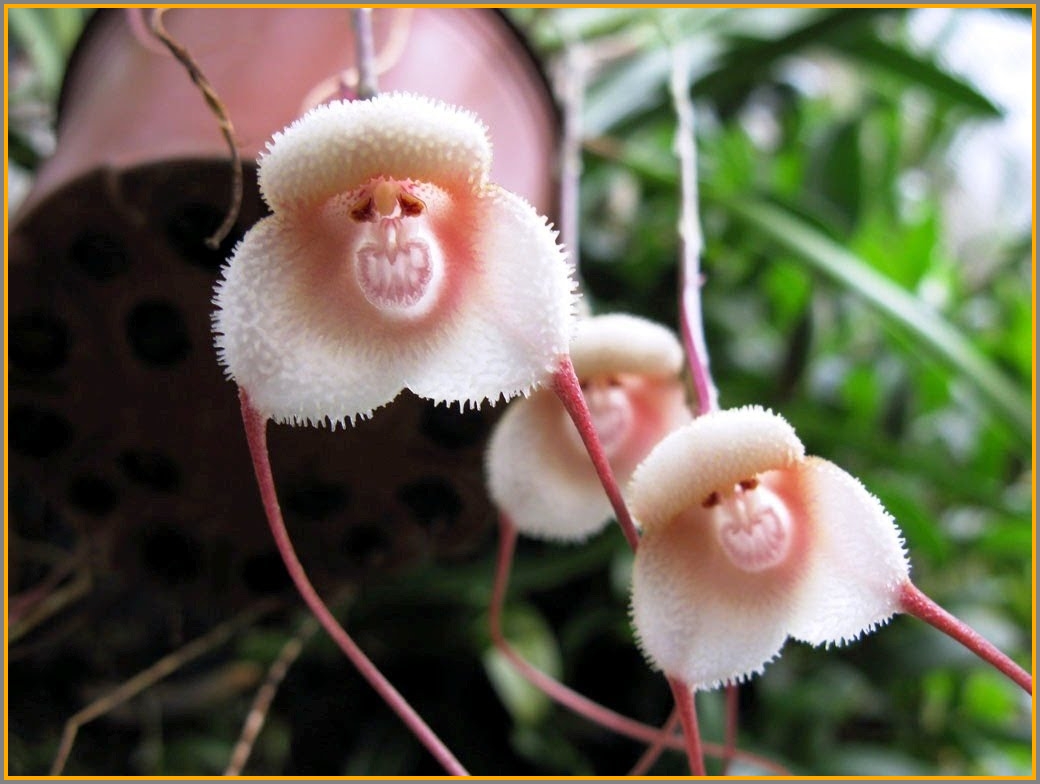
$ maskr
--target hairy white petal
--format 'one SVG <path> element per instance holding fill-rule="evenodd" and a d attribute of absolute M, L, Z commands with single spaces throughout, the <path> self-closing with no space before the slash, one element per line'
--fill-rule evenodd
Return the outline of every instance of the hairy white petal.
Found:
<path fill-rule="evenodd" d="M 520 532 L 532 537 L 564 541 L 579 541 L 601 530 L 612 515 L 611 507 L 588 457 L 561 430 L 561 426 L 573 427 L 561 419 L 562 407 L 552 392 L 539 391 L 527 399 L 515 401 L 499 421 L 489 443 L 486 462 L 488 489 L 498 508 L 505 512 Z"/>
<path fill-rule="evenodd" d="M 698 689 L 712 688 L 761 673 L 765 665 L 777 656 L 787 636 L 786 622 L 792 599 L 792 575 L 779 579 L 772 573 L 747 573 L 734 567 L 719 547 L 704 509 L 696 509 L 672 519 L 665 525 L 650 530 L 642 537 L 635 559 L 632 592 L 632 617 L 641 649 L 654 666 Z"/>
<path fill-rule="evenodd" d="M 841 643 L 852 640 L 884 623 L 899 610 L 898 596 L 901 587 L 909 578 L 909 564 L 899 529 L 878 499 L 867 491 L 859 480 L 826 460 L 810 457 L 796 467 L 812 543 L 805 566 L 806 572 L 799 583 L 798 602 L 792 612 L 788 629 L 792 636 L 812 644 Z"/>
<path fill-rule="evenodd" d="M 444 300 L 425 309 L 416 320 L 401 321 L 399 314 L 384 314 L 363 296 L 352 257 L 358 233 L 368 231 L 369 224 L 344 221 L 335 203 L 319 212 L 269 217 L 252 229 L 234 255 L 217 290 L 215 323 L 219 356 L 233 378 L 250 392 L 256 405 L 276 420 L 297 423 L 346 422 L 389 402 L 404 388 L 434 400 L 478 404 L 524 393 L 545 382 L 566 353 L 573 321 L 573 281 L 553 232 L 524 200 L 491 186 L 482 195 L 459 198 L 429 211 L 430 231 L 444 259 Z"/>
<path fill-rule="evenodd" d="M 781 416 L 756 406 L 707 413 L 668 436 L 658 445 L 635 471 L 628 491 L 633 515 L 646 532 L 665 523 L 681 511 L 699 505 L 713 492 L 729 490 L 740 481 L 767 471 L 788 468 L 804 456 L 804 447 L 791 427 Z"/>
<path fill-rule="evenodd" d="M 481 195 L 473 213 L 474 225 L 465 227 L 466 239 L 471 243 L 474 269 L 467 270 L 466 291 L 457 308 L 446 314 L 425 339 L 430 341 L 428 354 L 409 368 L 402 382 L 416 394 L 438 401 L 468 400 L 474 403 L 513 398 L 547 382 L 568 350 L 576 307 L 575 284 L 554 232 L 523 198 L 490 185 Z"/>
<path fill-rule="evenodd" d="M 673 332 L 660 324 L 628 314 L 613 313 L 579 321 L 570 349 L 575 372 L 582 379 L 594 376 L 627 373 L 655 376 L 675 376 L 681 368 L 683 360 L 683 349 Z"/>
<path fill-rule="evenodd" d="M 254 406 L 276 421 L 300 424 L 344 423 L 369 413 L 392 400 L 402 387 L 394 376 L 394 365 L 401 362 L 401 354 L 372 351 L 362 336 L 347 329 L 337 332 L 327 331 L 304 278 L 309 250 L 305 236 L 279 216 L 271 216 L 255 225 L 236 249 L 216 289 L 214 323 L 218 357 L 232 379 L 249 391 Z"/>
<path fill-rule="evenodd" d="M 600 530 L 613 516 L 612 509 L 574 425 L 556 396 L 543 390 L 526 399 L 514 402 L 496 427 L 489 444 L 487 459 L 488 488 L 499 509 L 507 513 L 521 532 L 533 537 L 564 540 L 580 540 Z M 666 433 L 690 420 L 682 384 L 676 380 L 630 377 L 621 385 L 609 390 L 625 397 L 630 417 L 617 434 L 609 460 L 619 483 L 623 485 L 635 466 Z M 597 428 L 608 424 L 593 418 Z"/>
<path fill-rule="evenodd" d="M 471 112 L 424 97 L 405 93 L 385 93 L 365 101 L 338 101 L 318 106 L 273 138 L 267 155 L 260 158 L 259 179 L 262 194 L 274 212 L 312 207 L 338 194 L 353 191 L 375 177 L 432 182 L 446 188 L 476 190 L 484 185 L 490 168 L 491 148 L 484 124 Z"/>

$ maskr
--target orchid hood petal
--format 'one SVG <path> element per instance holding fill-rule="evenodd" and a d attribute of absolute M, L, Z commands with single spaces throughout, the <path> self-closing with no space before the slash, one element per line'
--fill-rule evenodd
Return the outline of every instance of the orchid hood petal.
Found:
<path fill-rule="evenodd" d="M 789 467 L 804 456 L 804 447 L 791 426 L 779 416 L 758 406 L 714 412 L 698 418 L 685 427 L 672 433 L 659 444 L 634 473 L 628 490 L 633 515 L 645 530 L 666 522 L 681 510 L 699 504 L 714 490 L 729 487 L 762 471 Z"/>
<path fill-rule="evenodd" d="M 491 146 L 485 125 L 471 112 L 426 97 L 404 93 L 385 93 L 368 100 L 331 102 L 314 108 L 283 131 L 275 134 L 260 162 L 259 179 L 262 196 L 275 212 L 315 206 L 339 194 L 356 190 L 371 179 L 382 177 L 444 183 L 457 187 L 479 188 L 485 184 L 491 167 Z"/>
<path fill-rule="evenodd" d="M 680 372 L 683 361 L 683 349 L 673 332 L 662 325 L 639 317 L 622 313 L 611 313 L 579 321 L 570 348 L 572 363 L 579 378 L 627 373 L 649 376 L 674 377 Z"/>

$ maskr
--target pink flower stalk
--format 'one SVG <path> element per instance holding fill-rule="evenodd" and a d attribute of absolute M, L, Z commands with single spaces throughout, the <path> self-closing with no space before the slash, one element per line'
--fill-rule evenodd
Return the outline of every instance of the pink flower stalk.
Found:
<path fill-rule="evenodd" d="M 633 514 L 644 530 L 633 573 L 633 619 L 645 654 L 659 668 L 696 689 L 745 680 L 777 656 L 788 635 L 815 645 L 845 642 L 886 622 L 899 608 L 900 587 L 908 580 L 909 566 L 899 530 L 879 502 L 854 478 L 826 460 L 807 456 L 794 431 L 781 417 L 755 406 L 706 414 L 664 440 L 635 472 L 629 490 Z"/>
<path fill-rule="evenodd" d="M 589 699 L 535 667 L 510 645 L 502 629 L 502 614 L 518 531 L 506 515 L 501 515 L 499 522 L 500 537 L 493 590 L 488 612 L 491 638 L 494 645 L 521 676 L 556 702 L 574 713 L 618 734 L 650 745 L 628 776 L 640 775 L 652 766 L 662 751 L 666 749 L 684 751 L 689 747 L 683 734 L 674 734 L 675 725 L 680 719 L 679 709 L 675 710 L 665 726 L 659 728 L 644 724 Z M 727 738 L 726 744 L 701 743 L 705 753 L 720 758 L 725 762 L 731 759 L 747 762 L 775 775 L 789 775 L 789 771 L 768 759 L 739 749 Z"/>
<path fill-rule="evenodd" d="M 674 334 L 661 325 L 626 314 L 610 314 L 580 321 L 570 347 L 571 359 L 603 450 L 618 481 L 623 485 L 640 462 L 665 435 L 692 418 L 685 402 L 685 391 L 678 377 L 683 361 L 682 348 Z M 612 516 L 612 506 L 568 412 L 553 393 L 545 389 L 513 403 L 498 424 L 489 443 L 487 458 L 488 487 L 492 498 L 522 534 L 560 541 L 579 541 L 601 530 Z"/>
<path fill-rule="evenodd" d="M 515 402 L 500 421 L 490 441 L 487 456 L 488 487 L 501 512 L 502 544 L 490 612 L 493 643 L 524 678 L 565 706 L 617 732 L 655 739 L 659 733 L 586 699 L 533 667 L 510 647 L 498 624 L 516 531 L 535 537 L 563 541 L 579 541 L 601 530 L 614 511 L 632 549 L 638 549 L 638 537 L 615 477 L 624 482 L 660 439 L 692 418 L 685 401 L 685 390 L 678 377 L 683 361 L 682 348 L 673 332 L 653 322 L 623 314 L 612 314 L 579 321 L 568 361 L 556 375 L 553 392 L 536 392 L 528 399 Z M 690 726 L 685 745 L 694 773 L 703 773 L 701 748 L 691 699 L 684 699 L 683 719 Z"/>
<path fill-rule="evenodd" d="M 554 232 L 525 200 L 488 182 L 492 151 L 484 125 L 469 112 L 414 95 L 395 93 L 355 102 L 334 102 L 317 107 L 274 138 L 259 165 L 260 188 L 273 213 L 253 227 L 236 249 L 217 288 L 215 324 L 218 353 L 230 377 L 249 392 L 251 401 L 265 417 L 295 424 L 346 424 L 393 400 L 405 387 L 429 399 L 473 404 L 516 396 L 548 381 L 567 353 L 575 305 L 574 284 Z"/>

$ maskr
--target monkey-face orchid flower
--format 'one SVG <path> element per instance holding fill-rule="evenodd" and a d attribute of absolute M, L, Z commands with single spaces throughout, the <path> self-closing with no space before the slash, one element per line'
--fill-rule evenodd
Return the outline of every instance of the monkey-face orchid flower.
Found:
<path fill-rule="evenodd" d="M 611 314 L 580 321 L 569 349 L 598 436 L 618 481 L 624 483 L 638 464 L 666 434 L 691 420 L 679 375 L 684 355 L 676 337 L 662 325 L 629 315 Z M 493 499 L 520 532 L 534 537 L 575 542 L 598 532 L 611 518 L 611 506 L 579 435 L 562 404 L 550 391 L 538 391 L 527 399 L 514 402 L 499 422 L 489 444 L 487 460 L 488 485 Z"/>
<path fill-rule="evenodd" d="M 909 566 L 900 533 L 891 516 L 858 480 L 828 461 L 804 455 L 804 447 L 786 420 L 759 407 L 749 407 L 706 414 L 665 438 L 636 470 L 626 493 L 643 534 L 635 561 L 632 598 L 633 620 L 643 651 L 656 667 L 694 688 L 708 688 L 749 678 L 778 655 L 788 635 L 814 645 L 845 643 L 873 629 L 901 610 L 901 593 L 909 581 Z"/>
<path fill-rule="evenodd" d="M 429 399 L 473 404 L 516 396 L 548 380 L 566 353 L 573 323 L 574 284 L 555 233 L 527 202 L 487 181 L 492 152 L 483 123 L 466 111 L 410 94 L 384 94 L 368 100 L 321 105 L 275 136 L 259 165 L 260 188 L 273 213 L 250 230 L 232 257 L 216 290 L 214 326 L 219 357 L 229 373 L 264 417 L 295 424 L 347 423 L 393 400 L 404 387 Z"/>

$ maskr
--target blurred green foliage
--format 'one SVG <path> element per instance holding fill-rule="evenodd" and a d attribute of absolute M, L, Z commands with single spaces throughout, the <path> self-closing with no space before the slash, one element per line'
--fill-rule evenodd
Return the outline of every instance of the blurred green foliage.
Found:
<path fill-rule="evenodd" d="M 39 163 L 40 156 L 48 151 L 49 141 L 41 140 L 40 135 L 46 135 L 54 120 L 54 109 L 60 90 L 66 62 L 90 13 L 87 8 L 14 8 L 7 14 L 10 49 L 8 53 L 8 153 L 10 162 L 32 169 Z"/>
<path fill-rule="evenodd" d="M 778 409 L 792 421 L 811 452 L 832 459 L 860 477 L 898 519 L 908 543 L 916 581 L 947 607 L 986 630 L 1028 668 L 1033 601 L 1030 384 L 1033 357 L 1031 224 L 1003 227 L 989 259 L 976 259 L 954 246 L 947 200 L 958 141 L 964 133 L 1000 122 L 1004 110 L 970 80 L 943 65 L 941 54 L 914 43 L 909 12 L 889 9 L 723 10 L 531 14 L 549 48 L 580 40 L 595 53 L 605 35 L 642 41 L 635 53 L 593 76 L 588 95 L 589 142 L 582 185 L 582 270 L 600 309 L 629 309 L 675 325 L 677 170 L 672 149 L 674 118 L 667 97 L 667 59 L 659 29 L 694 53 L 691 83 L 699 115 L 698 141 L 703 223 L 706 237 L 704 307 L 713 372 L 725 406 L 758 403 Z M 1026 774 L 1030 769 L 1030 703 L 939 634 L 905 618 L 887 628 L 843 650 L 820 651 L 789 642 L 782 658 L 743 691 L 742 745 L 764 752 L 801 774 Z M 972 18 L 951 14 L 948 35 Z M 1022 62 L 1021 94 L 1028 95 L 1028 62 Z M 707 722 L 706 736 L 719 738 L 722 725 Z M 664 760 L 660 772 L 682 772 Z M 972 316 L 986 312 L 984 329 Z"/>
<path fill-rule="evenodd" d="M 703 224 L 706 334 L 723 406 L 761 403 L 785 414 L 812 452 L 844 466 L 880 497 L 902 525 L 919 586 L 1029 667 L 1033 616 L 1031 381 L 1033 370 L 1032 225 L 996 226 L 983 259 L 955 241 L 949 204 L 958 143 L 964 134 L 999 123 L 1007 109 L 910 33 L 914 13 L 905 9 L 559 9 L 515 9 L 511 15 L 547 63 L 576 44 L 603 61 L 590 77 L 584 115 L 587 143 L 581 187 L 581 271 L 596 311 L 624 309 L 676 326 L 677 192 L 673 111 L 668 97 L 669 43 L 689 47 L 698 129 Z M 1027 775 L 1031 768 L 1030 703 L 1019 691 L 937 632 L 912 619 L 898 618 L 881 631 L 843 649 L 816 650 L 790 642 L 779 660 L 741 691 L 740 744 L 802 774 Z M 489 650 L 485 616 L 494 555 L 492 546 L 472 564 L 428 568 L 363 590 L 351 605 L 349 622 L 361 641 L 474 772 L 486 774 L 620 774 L 629 768 L 641 750 L 536 697 L 507 675 Z M 579 549 L 522 542 L 515 568 L 507 627 L 518 645 L 579 690 L 645 722 L 662 723 L 671 709 L 666 686 L 640 659 L 627 622 L 627 575 L 632 561 L 618 532 L 611 530 Z M 290 674 L 246 773 L 436 773 L 428 759 L 323 639 L 316 639 Z M 114 744 L 132 745 L 134 773 L 218 774 L 234 743 L 248 700 L 240 696 L 197 721 L 115 735 Z M 83 15 L 76 11 L 11 10 L 12 58 L 28 57 L 38 78 L 10 100 L 54 99 L 64 59 Z M 11 773 L 39 773 L 49 765 L 57 738 L 27 738 L 10 728 Z M 293 626 L 251 630 L 235 649 L 235 658 L 267 666 Z M 699 696 L 704 737 L 721 739 L 725 717 L 720 693 Z M 978 17 L 999 15 L 1028 32 L 1029 12 L 948 12 L 947 35 Z M 104 773 L 105 756 L 98 752 L 73 758 L 71 773 Z M 290 736 L 313 735 L 314 756 L 303 763 L 300 741 L 288 765 Z M 683 759 L 667 753 L 652 772 L 681 775 Z M 12 158 L 25 143 L 12 123 Z M 1031 90 L 1028 60 L 1019 78 Z"/>

